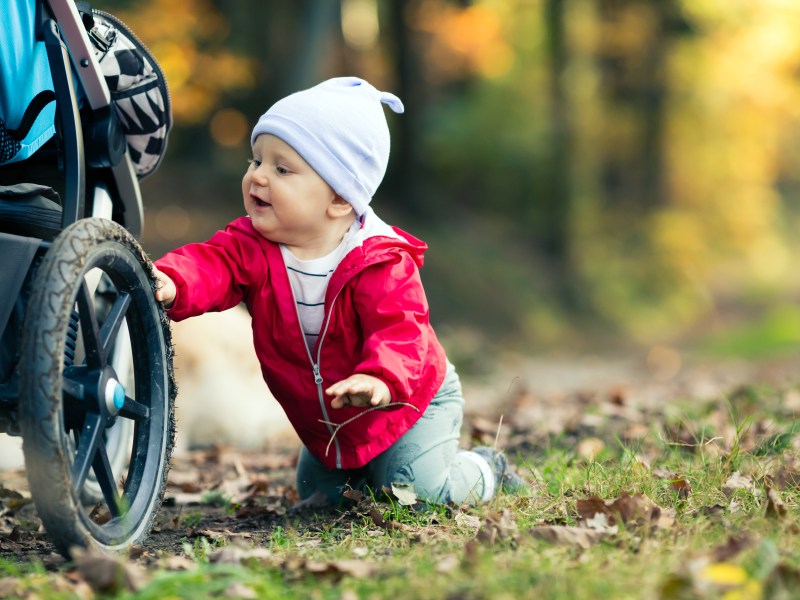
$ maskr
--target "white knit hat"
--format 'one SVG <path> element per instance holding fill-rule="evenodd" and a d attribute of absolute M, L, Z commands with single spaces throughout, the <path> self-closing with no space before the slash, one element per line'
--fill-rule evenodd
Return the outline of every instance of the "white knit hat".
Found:
<path fill-rule="evenodd" d="M 261 133 L 272 134 L 289 144 L 337 193 L 351 204 L 360 218 L 365 212 L 386 171 L 390 150 L 390 135 L 381 103 L 387 104 L 397 114 L 405 110 L 400 99 L 391 93 L 380 91 L 364 80 L 356 77 L 341 77 L 327 80 L 309 89 L 294 93 L 280 100 L 261 116 L 254 128 L 251 137 L 251 145 Z"/>

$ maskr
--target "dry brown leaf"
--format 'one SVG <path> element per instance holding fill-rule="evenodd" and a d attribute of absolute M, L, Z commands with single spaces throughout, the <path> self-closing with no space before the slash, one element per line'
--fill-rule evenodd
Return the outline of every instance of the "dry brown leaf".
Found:
<path fill-rule="evenodd" d="M 117 556 L 107 555 L 91 550 L 85 550 L 74 546 L 70 551 L 71 555 L 79 573 L 83 579 L 95 592 L 116 594 L 127 591 L 137 591 L 144 584 L 146 577 L 144 571 L 135 564 Z"/>
<path fill-rule="evenodd" d="M 744 534 L 739 536 L 730 536 L 726 542 L 726 543 L 714 549 L 712 556 L 713 556 L 713 561 L 718 563 L 727 561 L 752 545 L 752 540 L 749 535 Z"/>
<path fill-rule="evenodd" d="M 499 541 L 505 541 L 515 539 L 519 532 L 517 524 L 509 510 L 505 509 L 501 513 L 491 511 L 485 515 L 481 527 L 476 535 L 476 539 L 485 544 L 489 545 L 493 545 Z"/>
<path fill-rule="evenodd" d="M 374 505 L 369 508 L 369 515 L 376 526 L 385 529 L 392 529 L 403 530 L 407 528 L 408 526 L 390 520 L 386 520 Z"/>
<path fill-rule="evenodd" d="M 270 562 L 274 556 L 267 548 L 247 546 L 240 542 L 227 545 L 215 550 L 209 554 L 208 558 L 210 562 L 221 564 L 242 564 L 252 562 L 262 564 Z"/>
<path fill-rule="evenodd" d="M 596 496 L 585 499 L 578 499 L 577 504 L 577 510 L 581 520 L 586 521 L 594 518 L 598 514 L 602 514 L 607 517 L 609 525 L 643 526 L 647 525 L 662 528 L 668 527 L 674 524 L 674 511 L 663 509 L 642 494 L 638 493 L 632 496 L 625 491 L 620 497 L 612 501 L 606 501 Z"/>
<path fill-rule="evenodd" d="M 474 515 L 470 515 L 466 513 L 460 512 L 455 515 L 454 520 L 458 526 L 477 531 L 480 528 L 481 524 L 480 518 Z"/>
<path fill-rule="evenodd" d="M 227 530 L 221 531 L 216 531 L 208 529 L 203 529 L 195 532 L 193 537 L 197 537 L 202 536 L 214 541 L 219 540 L 224 540 L 231 536 L 231 532 Z"/>
<path fill-rule="evenodd" d="M 767 589 L 770 598 L 790 598 L 796 596 L 797 590 L 800 589 L 800 570 L 799 570 L 783 562 L 778 564 L 768 577 L 767 582 Z"/>
<path fill-rule="evenodd" d="M 577 448 L 577 453 L 580 457 L 589 461 L 593 461 L 605 448 L 605 443 L 598 438 L 594 437 L 582 439 Z"/>
<path fill-rule="evenodd" d="M 623 433 L 623 438 L 626 440 L 640 440 L 646 437 L 650 432 L 650 425 L 643 423 L 633 422 L 628 424 Z"/>
<path fill-rule="evenodd" d="M 471 426 L 470 437 L 478 443 L 484 445 L 494 445 L 496 442 L 504 445 L 507 439 L 509 432 L 509 427 L 505 424 L 503 424 L 501 419 L 496 420 L 475 416 L 470 419 L 469 425 Z"/>
<path fill-rule="evenodd" d="M 286 515 L 287 509 L 281 499 L 273 499 L 266 502 L 260 501 L 252 496 L 236 508 L 235 515 L 236 519 L 265 518 Z"/>
<path fill-rule="evenodd" d="M 735 471 L 728 479 L 723 486 L 723 492 L 728 498 L 738 489 L 753 491 L 754 485 L 752 478 L 747 475 L 742 475 L 739 471 Z"/>
<path fill-rule="evenodd" d="M 327 496 L 324 492 L 318 490 L 307 498 L 298 501 L 292 504 L 292 510 L 297 510 L 307 508 L 323 507 L 329 505 L 330 503 Z"/>
<path fill-rule="evenodd" d="M 360 502 L 364 498 L 364 494 L 360 490 L 348 489 L 343 492 L 343 497 L 347 498 L 356 502 Z"/>
<path fill-rule="evenodd" d="M 257 598 L 258 596 L 254 590 L 241 582 L 234 582 L 227 587 L 224 593 L 224 598 L 240 598 L 248 600 Z"/>
<path fill-rule="evenodd" d="M 414 506 L 418 502 L 413 483 L 401 483 L 393 482 L 391 485 L 391 494 L 402 506 Z"/>
<path fill-rule="evenodd" d="M 330 561 L 320 561 L 310 560 L 302 562 L 299 569 L 315 575 L 333 577 L 336 581 L 345 575 L 360 579 L 369 577 L 375 570 L 375 564 L 358 559 L 339 559 Z"/>
<path fill-rule="evenodd" d="M 4 577 L 0 579 L 0 597 L 5 598 L 11 598 L 24 597 L 24 588 L 22 585 L 22 580 L 15 577 Z"/>
<path fill-rule="evenodd" d="M 652 475 L 659 479 L 664 480 L 670 480 L 674 479 L 678 477 L 678 475 L 672 471 L 663 467 L 657 467 L 651 470 Z"/>
<path fill-rule="evenodd" d="M 800 470 L 798 470 L 797 465 L 782 464 L 772 478 L 775 485 L 779 490 L 785 490 L 788 488 L 796 488 L 800 487 Z"/>
<path fill-rule="evenodd" d="M 781 499 L 780 494 L 774 488 L 766 487 L 766 494 L 767 498 L 766 507 L 766 516 L 770 518 L 780 519 L 786 516 L 787 512 L 787 508 Z"/>
<path fill-rule="evenodd" d="M 460 563 L 460 559 L 456 555 L 452 554 L 448 554 L 439 560 L 436 565 L 436 572 L 442 574 L 446 574 L 452 572 L 457 569 Z"/>
<path fill-rule="evenodd" d="M 690 496 L 692 492 L 692 488 L 690 483 L 685 479 L 679 478 L 677 479 L 672 479 L 670 482 L 670 486 L 672 490 L 676 493 L 679 499 L 684 500 Z"/>
<path fill-rule="evenodd" d="M 192 570 L 197 567 L 196 563 L 187 557 L 180 555 L 179 556 L 171 555 L 166 557 L 161 564 L 163 568 L 169 571 L 183 571 Z"/>
<path fill-rule="evenodd" d="M 592 529 L 584 527 L 566 526 L 554 526 L 551 525 L 532 528 L 529 532 L 534 538 L 543 540 L 554 543 L 587 549 L 598 542 L 611 536 L 611 533 L 596 529 Z"/>

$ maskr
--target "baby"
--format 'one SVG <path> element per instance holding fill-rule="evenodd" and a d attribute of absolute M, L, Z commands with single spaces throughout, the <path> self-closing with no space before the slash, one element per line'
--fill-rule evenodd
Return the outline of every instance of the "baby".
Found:
<path fill-rule="evenodd" d="M 510 468 L 504 455 L 488 447 L 458 450 L 464 403 L 459 379 L 430 325 L 428 307 L 419 272 L 427 246 L 417 238 L 380 220 L 369 204 L 387 169 L 391 141 L 382 103 L 398 114 L 404 111 L 401 99 L 353 76 L 332 79 L 278 101 L 258 121 L 251 134 L 253 157 L 241 183 L 246 214 L 203 243 L 184 245 L 156 261 L 157 298 L 176 321 L 211 311 L 224 311 L 243 302 L 251 314 L 254 346 L 265 380 L 303 443 L 297 469 L 297 488 L 302 499 L 315 495 L 336 504 L 347 487 L 379 490 L 394 483 L 412 484 L 417 497 L 428 502 L 476 502 L 491 499 L 498 490 L 519 491 L 525 484 Z"/>

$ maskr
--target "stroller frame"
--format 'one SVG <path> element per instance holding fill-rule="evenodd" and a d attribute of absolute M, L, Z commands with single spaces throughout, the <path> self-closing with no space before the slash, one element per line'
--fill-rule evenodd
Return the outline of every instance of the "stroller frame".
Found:
<path fill-rule="evenodd" d="M 138 243 L 143 223 L 143 207 L 138 182 L 104 77 L 93 52 L 86 25 L 72 0 L 17 0 L 21 4 L 36 2 L 37 41 L 45 45 L 55 95 L 57 132 L 53 140 L 21 162 L 0 167 L 0 182 L 16 189 L 30 176 L 35 184 L 56 182 L 61 196 L 60 227 L 43 235 L 40 226 L 21 232 L 18 224 L 9 229 L 0 205 L 0 252 L 15 268 L 0 268 L 4 296 L 0 296 L 0 431 L 22 436 L 26 470 L 35 507 L 55 545 L 67 555 L 74 545 L 116 551 L 141 541 L 149 532 L 163 497 L 174 432 L 174 386 L 169 325 L 163 309 L 154 299 L 152 265 Z"/>

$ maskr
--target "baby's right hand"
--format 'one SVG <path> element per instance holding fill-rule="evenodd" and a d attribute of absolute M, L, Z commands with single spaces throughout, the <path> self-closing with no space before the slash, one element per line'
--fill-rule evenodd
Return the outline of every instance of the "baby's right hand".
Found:
<path fill-rule="evenodd" d="M 165 308 L 169 309 L 172 305 L 175 299 L 177 291 L 175 284 L 168 276 L 153 266 L 153 273 L 156 279 L 156 284 L 155 299 L 163 304 Z"/>

